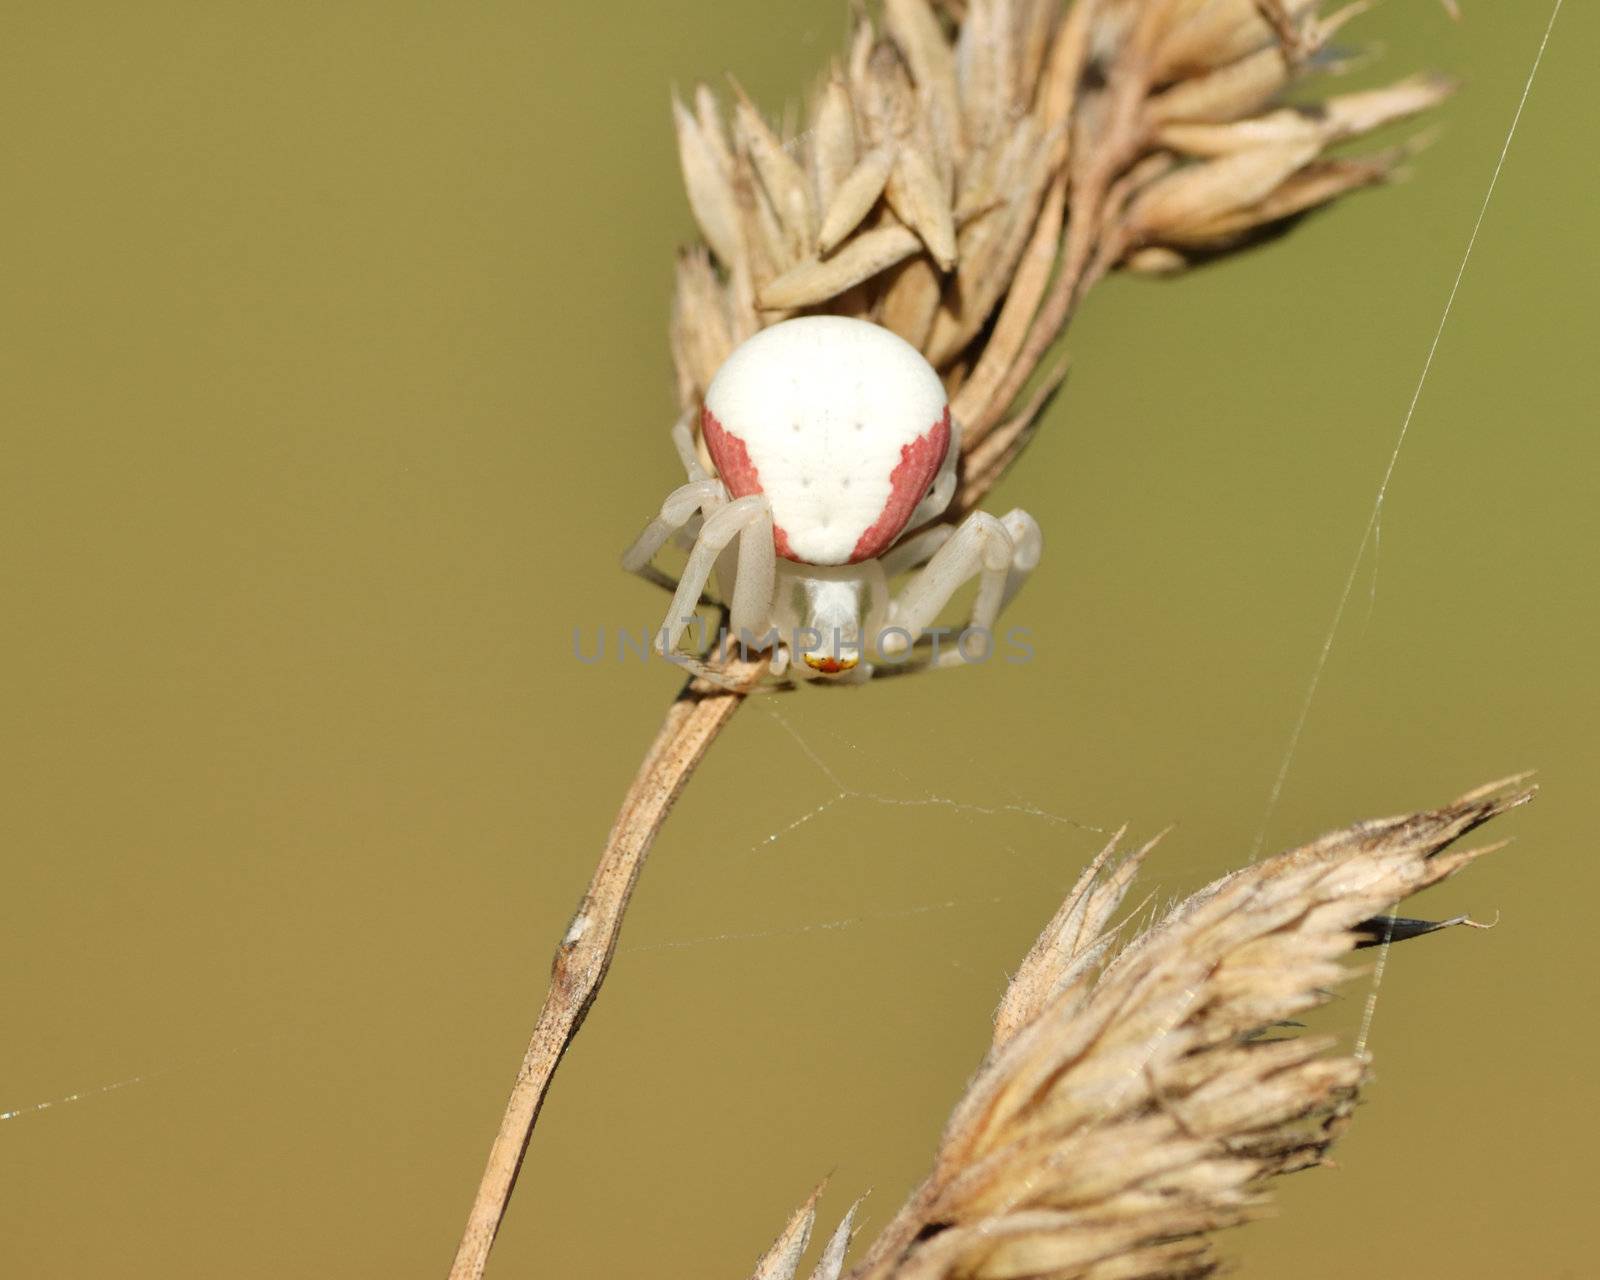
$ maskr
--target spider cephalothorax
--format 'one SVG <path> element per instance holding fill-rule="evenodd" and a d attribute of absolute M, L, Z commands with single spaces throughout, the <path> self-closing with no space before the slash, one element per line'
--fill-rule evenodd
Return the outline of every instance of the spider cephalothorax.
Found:
<path fill-rule="evenodd" d="M 959 525 L 929 524 L 945 511 L 954 495 L 960 436 L 939 377 L 917 350 L 884 327 L 844 317 L 815 315 L 783 322 L 756 333 L 731 354 L 711 382 L 700 417 L 704 443 L 717 475 L 708 474 L 685 419 L 673 433 L 688 476 L 624 557 L 625 568 L 651 576 L 651 558 L 674 535 L 687 541 L 690 554 L 656 647 L 673 654 L 714 569 L 735 637 L 751 648 L 773 648 L 773 673 L 783 675 L 798 652 L 798 674 L 871 676 L 873 659 L 901 661 L 963 582 L 981 577 L 967 632 L 989 633 L 999 612 L 1038 561 L 1041 541 L 1037 524 L 1022 510 L 998 519 L 978 511 Z M 940 663 L 966 660 L 971 651 L 958 643 Z M 918 571 L 892 596 L 888 583 L 913 569 Z"/>

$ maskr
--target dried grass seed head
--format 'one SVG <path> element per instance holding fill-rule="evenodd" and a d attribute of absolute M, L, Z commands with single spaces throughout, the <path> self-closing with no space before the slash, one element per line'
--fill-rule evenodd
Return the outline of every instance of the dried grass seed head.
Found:
<path fill-rule="evenodd" d="M 1367 1074 L 1367 1060 L 1326 1035 L 1295 1034 L 1291 1019 L 1322 1002 L 1352 972 L 1338 961 L 1372 937 L 1387 906 L 1447 878 L 1500 845 L 1458 850 L 1461 838 L 1533 796 L 1521 778 L 1473 792 L 1437 810 L 1355 824 L 1221 878 L 1179 903 L 1118 948 L 1117 915 L 1152 844 L 1118 860 L 1119 833 L 1086 870 L 1016 973 L 997 1012 L 991 1050 L 949 1119 L 930 1173 L 852 1271 L 851 1280 L 1105 1280 L 1164 1280 L 1212 1274 L 1218 1265 L 1208 1236 L 1260 1214 L 1269 1178 L 1319 1164 L 1348 1123 Z M 1440 927 L 1421 922 L 1409 935 Z"/>
<path fill-rule="evenodd" d="M 1450 86 L 1426 77 L 1294 108 L 1278 105 L 1285 91 L 1324 68 L 1328 41 L 1362 6 L 1323 12 L 1314 0 L 983 0 L 955 6 L 920 0 L 885 0 L 880 25 L 860 15 L 843 61 L 818 85 L 797 136 L 788 142 L 735 85 L 730 132 L 708 88 L 673 109 L 685 182 L 714 270 L 681 270 L 673 323 L 682 408 L 697 411 L 720 361 L 750 333 L 795 314 L 836 313 L 881 323 L 922 350 L 944 379 L 972 451 L 1004 423 L 1007 450 L 963 497 L 974 503 L 1016 454 L 1032 418 L 1017 413 L 1024 390 L 1089 285 L 1112 268 L 1171 275 L 1194 259 L 1236 249 L 1304 212 L 1387 177 L 1404 157 L 1393 150 L 1361 159 L 1328 156 L 1329 148 L 1436 105 Z"/>

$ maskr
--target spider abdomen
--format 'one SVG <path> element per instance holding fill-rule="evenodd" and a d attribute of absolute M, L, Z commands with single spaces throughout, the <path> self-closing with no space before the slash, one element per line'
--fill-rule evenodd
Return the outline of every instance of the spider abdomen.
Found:
<path fill-rule="evenodd" d="M 868 322 L 836 316 L 791 319 L 761 331 L 739 346 L 722 365 L 708 389 L 702 422 L 707 447 L 724 484 L 735 498 L 764 493 L 772 505 L 776 551 L 789 560 L 820 565 L 841 565 L 876 558 L 895 542 L 940 469 L 951 440 L 948 402 L 938 375 L 915 348 L 888 330 Z"/>

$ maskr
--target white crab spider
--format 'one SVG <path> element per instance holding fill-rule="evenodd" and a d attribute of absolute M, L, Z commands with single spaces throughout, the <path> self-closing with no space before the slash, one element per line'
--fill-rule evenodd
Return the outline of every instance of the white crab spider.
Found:
<path fill-rule="evenodd" d="M 730 635 L 773 644 L 772 673 L 867 679 L 876 659 L 903 663 L 959 587 L 975 576 L 981 579 L 968 626 L 988 640 L 996 619 L 1040 559 L 1041 535 L 1036 521 L 1019 509 L 999 518 L 977 511 L 959 525 L 933 524 L 955 495 L 960 432 L 937 374 L 914 347 L 885 328 L 843 316 L 796 318 L 764 329 L 737 347 L 712 379 L 701 415 L 702 434 L 716 476 L 701 461 L 687 415 L 672 432 L 689 481 L 672 493 L 623 558 L 624 569 L 672 586 L 650 563 L 669 539 L 686 543 L 689 554 L 655 647 L 673 656 L 714 571 L 729 610 Z M 938 665 L 969 660 L 965 645 L 949 645 Z M 915 574 L 892 596 L 889 582 L 915 569 Z"/>

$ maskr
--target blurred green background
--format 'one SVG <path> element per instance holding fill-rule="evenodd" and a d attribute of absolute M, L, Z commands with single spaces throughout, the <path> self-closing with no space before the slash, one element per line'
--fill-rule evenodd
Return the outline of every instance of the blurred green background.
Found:
<path fill-rule="evenodd" d="M 665 601 L 615 563 L 677 476 L 665 326 L 672 250 L 692 232 L 676 177 L 666 92 L 732 70 L 771 109 L 795 98 L 843 38 L 846 5 L 658 0 L 653 4 L 19 4 L 0 21 L 0 262 L 3 266 L 4 930 L 0 1121 L 0 1272 L 31 1277 L 442 1276 L 563 928 L 628 780 L 678 680 L 664 664 L 574 662 L 571 628 L 654 625 Z M 804 691 L 739 715 L 657 844 L 606 992 L 558 1080 L 497 1252 L 493 1275 L 743 1275 L 812 1182 L 832 1169 L 826 1221 L 867 1188 L 870 1233 L 923 1169 L 947 1110 L 979 1055 L 1002 982 L 1100 837 L 1086 827 L 1177 825 L 1145 879 L 1163 897 L 1190 889 L 1246 856 L 1549 8 L 1474 2 L 1460 25 L 1412 0 L 1353 28 L 1384 55 L 1360 80 L 1437 66 L 1466 81 L 1411 183 L 1357 198 L 1265 250 L 1170 284 L 1117 279 L 1096 293 L 1070 338 L 1076 370 L 1033 449 L 988 505 L 1028 507 L 1046 529 L 1046 560 L 1009 620 L 1033 629 L 1038 659 L 834 695 Z M 1516 769 L 1538 767 L 1547 794 L 1502 826 L 1518 843 L 1415 906 L 1502 919 L 1493 933 L 1454 932 L 1395 952 L 1373 1026 L 1378 1079 L 1340 1163 L 1282 1186 L 1281 1215 L 1225 1242 L 1246 1275 L 1580 1276 L 1592 1186 L 1585 1132 L 1596 1064 L 1593 818 L 1600 618 L 1593 55 L 1600 17 L 1579 3 L 1562 15 L 1421 402 L 1267 840 L 1276 846 L 1360 817 L 1424 806 Z M 1333 1015 L 1353 1026 L 1367 987 L 1353 985 Z"/>

